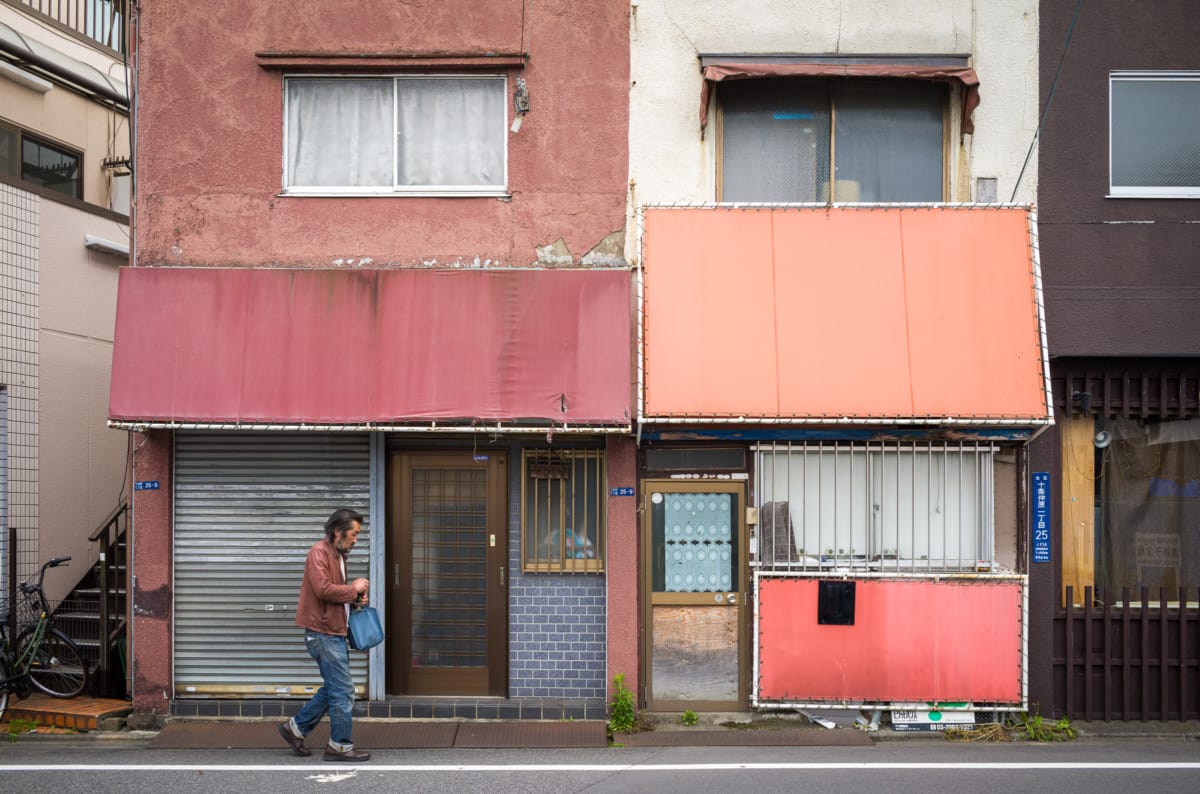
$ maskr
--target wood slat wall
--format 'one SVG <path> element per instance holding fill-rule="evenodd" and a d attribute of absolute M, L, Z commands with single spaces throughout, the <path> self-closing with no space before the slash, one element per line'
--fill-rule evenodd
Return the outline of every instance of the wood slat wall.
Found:
<path fill-rule="evenodd" d="M 1150 588 L 1083 588 L 1082 606 L 1075 606 L 1073 587 L 1067 587 L 1066 606 L 1055 615 L 1055 634 L 1064 639 L 1053 661 L 1055 678 L 1061 685 L 1055 686 L 1055 712 L 1084 720 L 1194 720 L 1200 716 L 1200 588 L 1159 589 L 1152 597 Z"/>

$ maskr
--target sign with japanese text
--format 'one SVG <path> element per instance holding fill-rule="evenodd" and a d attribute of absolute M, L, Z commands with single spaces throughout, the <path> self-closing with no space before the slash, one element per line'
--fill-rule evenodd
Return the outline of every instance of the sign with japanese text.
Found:
<path fill-rule="evenodd" d="M 1050 526 L 1050 476 L 1048 472 L 1033 472 L 1032 477 L 1032 556 L 1033 562 L 1050 562 L 1051 557 Z"/>

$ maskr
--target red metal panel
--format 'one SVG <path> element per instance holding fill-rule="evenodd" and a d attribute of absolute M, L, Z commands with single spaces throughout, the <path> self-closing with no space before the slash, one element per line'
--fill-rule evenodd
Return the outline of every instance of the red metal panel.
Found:
<path fill-rule="evenodd" d="M 459 418 L 497 420 L 540 419 L 573 424 L 627 425 L 631 411 L 630 278 L 628 271 L 496 271 L 125 268 L 120 277 L 109 417 L 123 421 L 360 424 Z"/>
<path fill-rule="evenodd" d="M 1045 423 L 1050 415 L 1028 211 L 1017 208 L 880 207 L 780 208 L 692 207 L 645 210 L 644 415 L 650 417 L 768 418 L 830 420 L 941 419 Z"/>
<path fill-rule="evenodd" d="M 854 626 L 817 624 L 818 582 L 810 579 L 761 579 L 760 584 L 760 651 L 759 698 L 764 701 L 801 702 L 832 700 L 865 701 L 1021 703 L 1021 622 L 1022 585 L 1018 582 L 857 581 Z"/>

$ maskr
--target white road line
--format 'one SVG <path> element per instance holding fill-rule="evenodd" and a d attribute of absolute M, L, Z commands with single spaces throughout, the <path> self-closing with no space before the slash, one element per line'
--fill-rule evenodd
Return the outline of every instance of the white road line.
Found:
<path fill-rule="evenodd" d="M 69 772 L 182 771 L 225 772 L 268 771 L 309 773 L 330 771 L 389 772 L 618 772 L 622 771 L 653 772 L 750 770 L 956 770 L 1151 770 L 1200 769 L 1200 762 L 998 762 L 834 763 L 723 763 L 701 764 L 538 764 L 420 765 L 368 764 L 363 766 L 286 764 L 0 764 L 0 772 L 59 771 Z"/>

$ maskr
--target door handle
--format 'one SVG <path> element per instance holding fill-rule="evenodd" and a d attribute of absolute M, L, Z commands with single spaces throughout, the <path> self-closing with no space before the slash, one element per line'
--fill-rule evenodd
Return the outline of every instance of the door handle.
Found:
<path fill-rule="evenodd" d="M 499 583 L 502 588 L 505 587 L 505 570 L 504 566 L 500 566 L 499 571 Z"/>
<path fill-rule="evenodd" d="M 732 605 L 736 605 L 738 602 L 738 593 L 734 592 L 735 593 L 728 593 L 726 599 L 728 604 Z"/>

